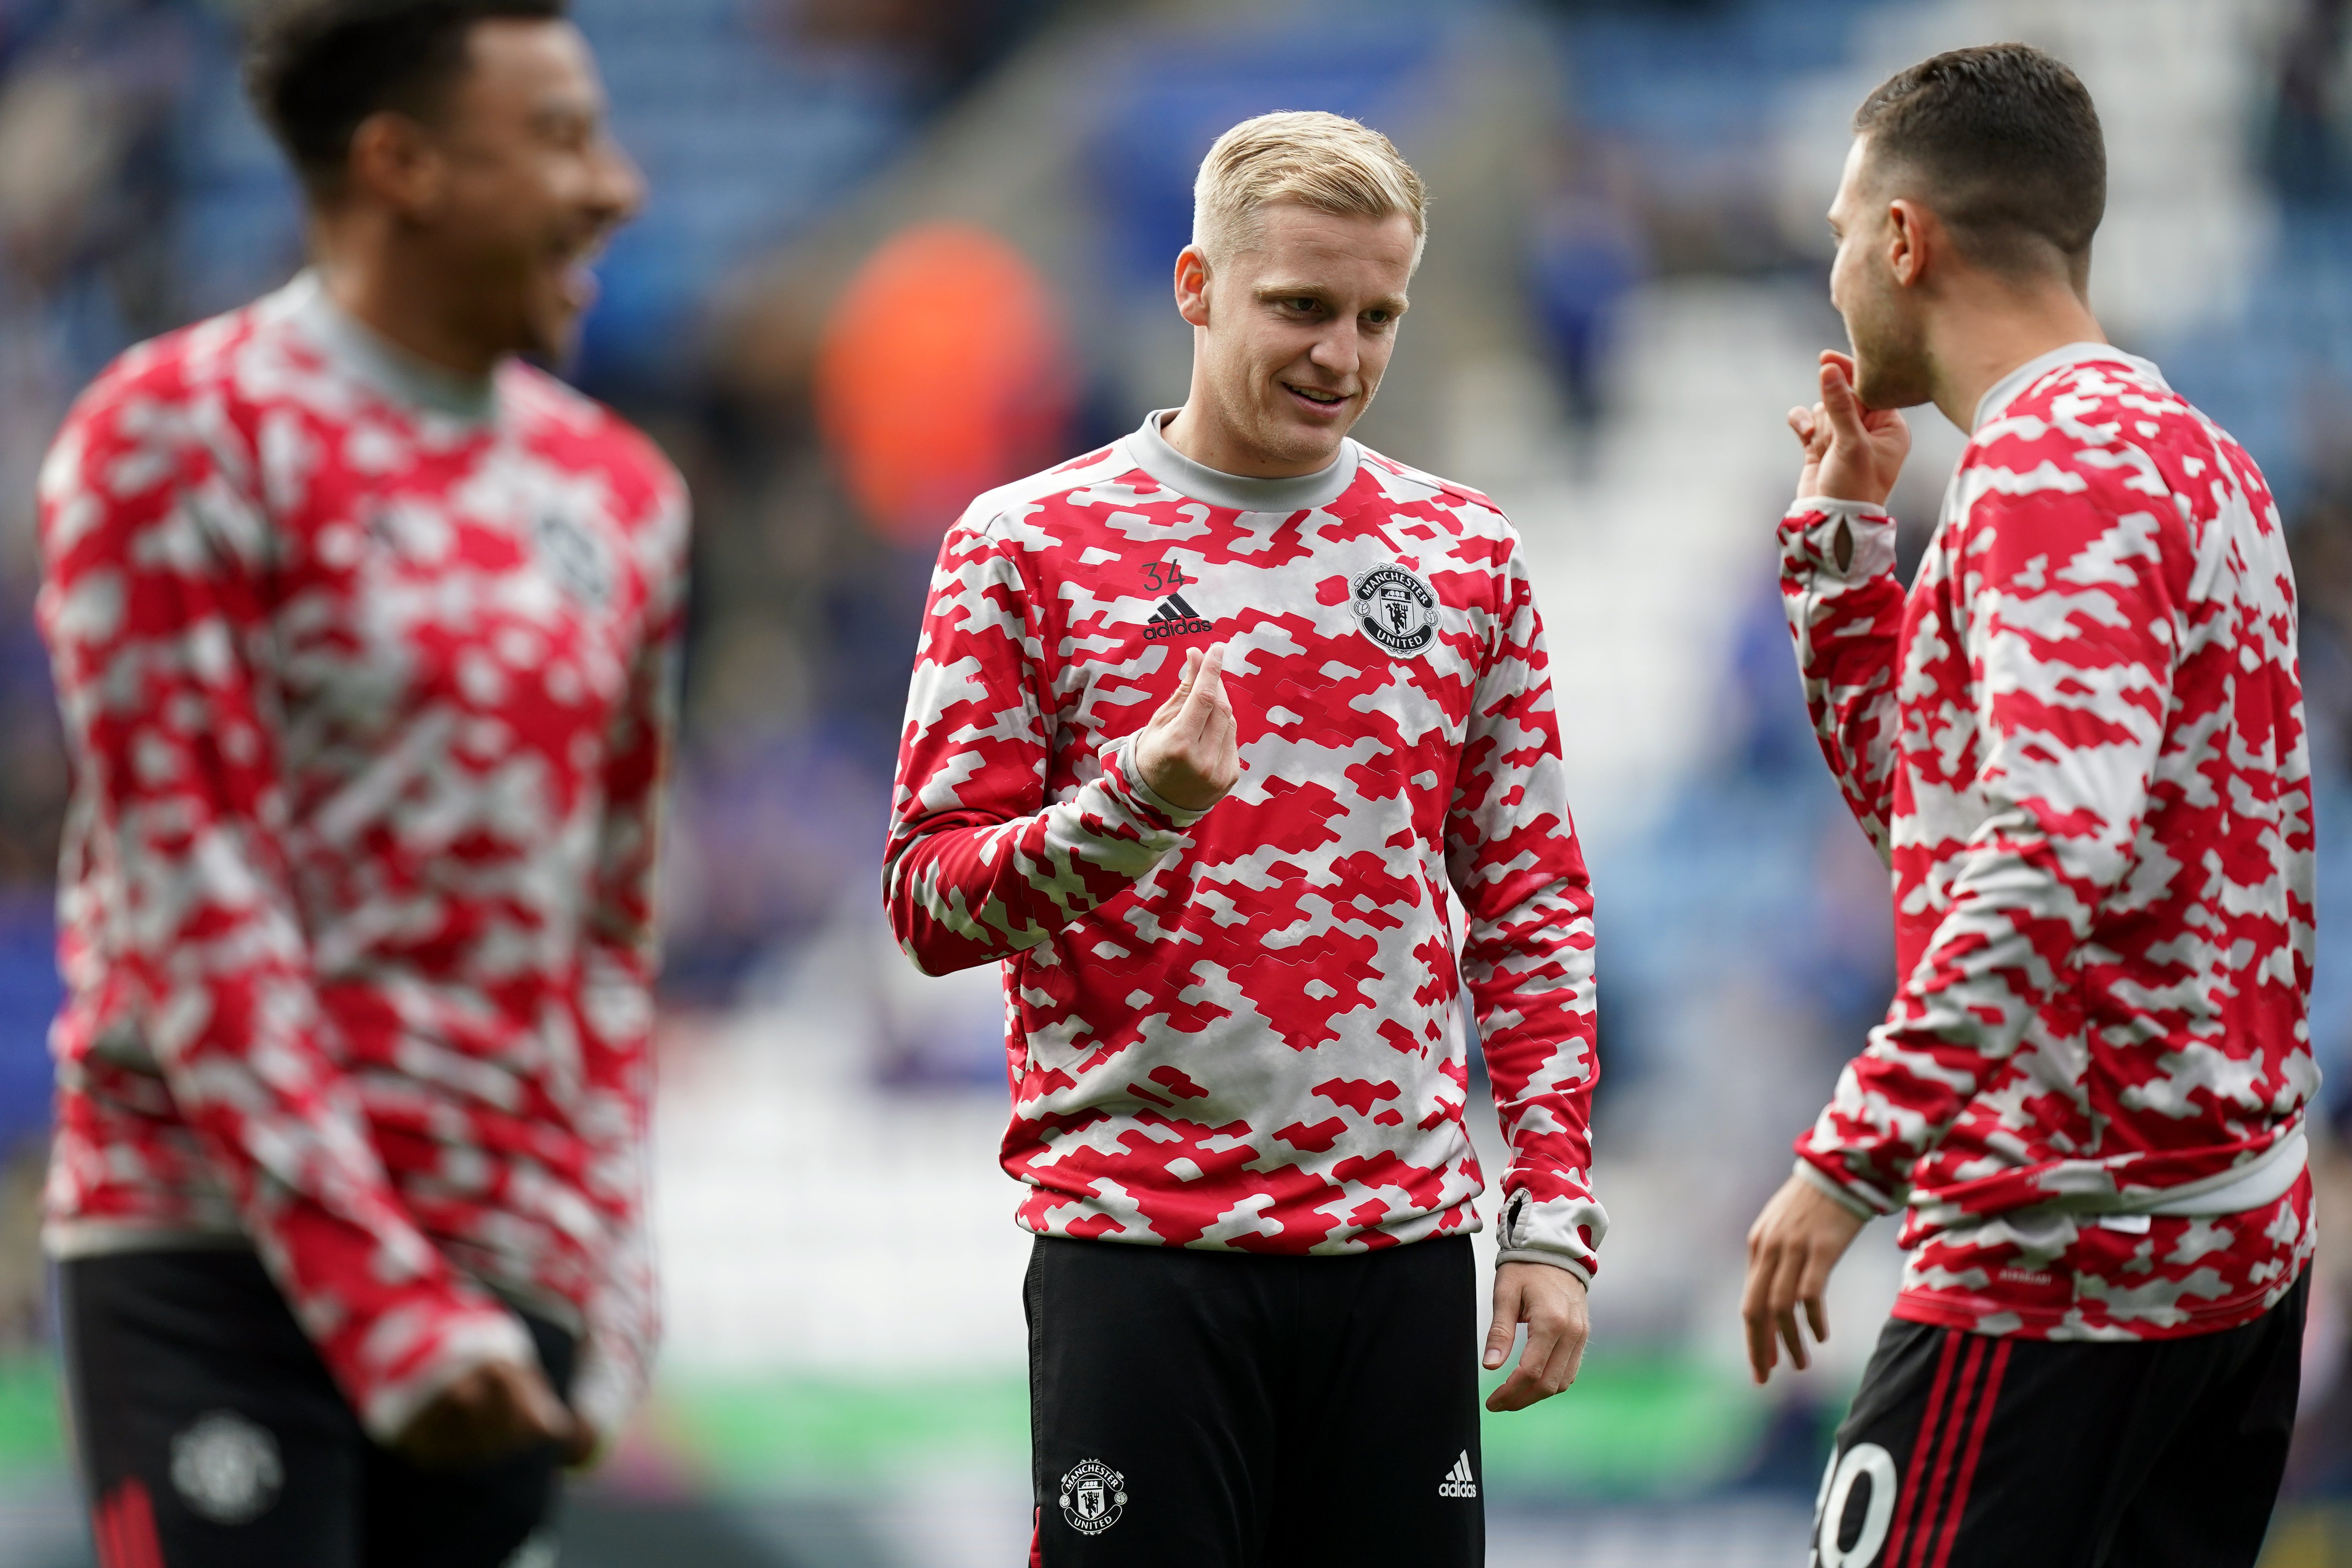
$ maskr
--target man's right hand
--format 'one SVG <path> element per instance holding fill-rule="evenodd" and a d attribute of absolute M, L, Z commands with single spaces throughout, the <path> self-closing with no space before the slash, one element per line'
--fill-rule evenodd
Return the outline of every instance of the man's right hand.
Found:
<path fill-rule="evenodd" d="M 1138 734 L 1131 755 L 1143 782 L 1164 800 L 1186 811 L 1206 811 L 1231 789 L 1241 773 L 1234 715 L 1222 679 L 1225 645 L 1218 644 L 1203 657 L 1198 649 L 1188 649 L 1180 684 Z"/>
<path fill-rule="evenodd" d="M 1827 1340 L 1829 1330 L 1824 1299 L 1831 1272 L 1865 1223 L 1865 1218 L 1830 1196 L 1805 1175 L 1791 1174 L 1760 1214 L 1748 1236 L 1748 1264 L 1742 1304 L 1750 1362 L 1756 1383 L 1763 1384 L 1779 1360 L 1779 1345 L 1785 1343 L 1793 1367 L 1801 1372 L 1811 1364 L 1797 1313 L 1801 1305 L 1816 1342 Z"/>
<path fill-rule="evenodd" d="M 417 1465 L 436 1468 L 456 1468 L 487 1464 L 543 1443 L 558 1443 L 568 1455 L 575 1447 L 576 1423 L 537 1367 L 493 1361 L 470 1370 L 419 1411 L 393 1444 L 396 1450 Z"/>
<path fill-rule="evenodd" d="M 1804 447 L 1804 463 L 1796 492 L 1800 498 L 1816 496 L 1884 506 L 1897 479 L 1911 443 L 1907 424 L 1900 411 L 1865 408 L 1854 393 L 1854 363 L 1848 354 L 1827 350 L 1821 354 L 1820 379 L 1822 400 L 1811 408 L 1791 408 L 1787 420 Z"/>

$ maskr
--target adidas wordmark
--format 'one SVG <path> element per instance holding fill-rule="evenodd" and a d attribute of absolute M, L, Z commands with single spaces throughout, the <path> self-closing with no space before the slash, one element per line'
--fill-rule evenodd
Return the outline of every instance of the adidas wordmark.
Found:
<path fill-rule="evenodd" d="M 1155 640 L 1171 637 L 1213 632 L 1213 622 L 1202 617 L 1180 594 L 1171 594 L 1149 619 L 1144 634 L 1146 640 Z"/>
<path fill-rule="evenodd" d="M 1477 1485 L 1473 1475 L 1465 1449 L 1438 1488 L 1438 1495 L 1443 1498 L 1475 1499 L 1479 1496 Z"/>

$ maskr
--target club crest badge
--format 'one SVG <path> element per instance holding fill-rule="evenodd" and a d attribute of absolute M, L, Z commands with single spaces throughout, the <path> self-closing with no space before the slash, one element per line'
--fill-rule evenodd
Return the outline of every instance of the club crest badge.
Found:
<path fill-rule="evenodd" d="M 231 1410 L 216 1410 L 203 1415 L 172 1439 L 169 1468 L 173 1486 L 192 1511 L 214 1523 L 236 1526 L 257 1518 L 273 1505 L 284 1482 L 283 1469 L 276 1440 L 269 1431 Z"/>
<path fill-rule="evenodd" d="M 1058 1501 L 1064 1519 L 1072 1530 L 1089 1537 L 1102 1533 L 1118 1521 L 1128 1500 L 1123 1475 L 1094 1458 L 1079 1464 L 1061 1479 Z"/>
<path fill-rule="evenodd" d="M 1362 632 L 1394 657 L 1418 655 L 1429 647 L 1435 637 L 1437 601 L 1433 592 L 1419 576 L 1399 565 L 1382 565 L 1360 574 L 1351 583 L 1350 605 Z"/>

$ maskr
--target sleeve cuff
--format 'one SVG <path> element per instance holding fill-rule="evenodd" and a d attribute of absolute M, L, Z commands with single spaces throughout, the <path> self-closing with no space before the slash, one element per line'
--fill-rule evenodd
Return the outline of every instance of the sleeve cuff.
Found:
<path fill-rule="evenodd" d="M 1880 1194 L 1867 1188 L 1843 1184 L 1808 1159 L 1801 1157 L 1794 1162 L 1794 1173 L 1859 1217 L 1870 1219 L 1893 1211 L 1894 1205 L 1882 1200 Z"/>
<path fill-rule="evenodd" d="M 592 1337 L 583 1342 L 583 1363 L 575 1377 L 569 1403 L 576 1416 L 605 1444 L 615 1438 L 644 1394 L 644 1381 L 600 1352 Z"/>
<path fill-rule="evenodd" d="M 1186 829 L 1204 817 L 1214 806 L 1195 810 L 1182 808 L 1167 800 L 1150 786 L 1132 760 L 1133 735 L 1117 741 L 1102 753 L 1103 775 L 1107 787 L 1134 806 L 1139 806 L 1167 822 L 1173 829 Z"/>
<path fill-rule="evenodd" d="M 1814 513 L 1832 514 L 1852 519 L 1875 519 L 1891 521 L 1891 515 L 1884 504 L 1819 495 L 1804 495 L 1797 498 L 1792 503 L 1787 515 L 1793 519 Z"/>
<path fill-rule="evenodd" d="M 1813 574 L 1840 582 L 1861 581 L 1893 572 L 1895 564 L 1895 522 L 1882 504 L 1817 496 L 1799 497 L 1783 518 L 1782 531 L 1784 556 Z M 1837 564 L 1835 542 L 1842 528 L 1850 535 L 1852 552 L 1845 567 Z"/>

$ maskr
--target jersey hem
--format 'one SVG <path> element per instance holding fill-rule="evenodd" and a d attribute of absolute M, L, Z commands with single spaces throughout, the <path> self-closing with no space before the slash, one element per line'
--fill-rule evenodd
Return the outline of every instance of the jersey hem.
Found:
<path fill-rule="evenodd" d="M 2136 1342 L 2189 1338 L 2233 1330 L 2262 1318 L 2283 1300 L 2307 1269 L 2308 1264 L 2283 1281 L 2258 1292 L 2187 1310 L 2179 1322 L 2160 1325 L 2143 1319 L 2096 1324 L 2075 1321 L 2075 1310 L 2053 1311 L 1987 1297 L 1958 1297 L 1951 1293 L 1899 1292 L 1890 1315 L 1900 1321 L 1980 1334 L 1986 1337 L 2065 1342 Z"/>
<path fill-rule="evenodd" d="M 253 1240 L 242 1228 L 224 1228 L 198 1224 L 82 1219 L 52 1220 L 42 1226 L 41 1239 L 44 1255 L 58 1261 L 142 1251 L 189 1250 L 251 1250 Z"/>

